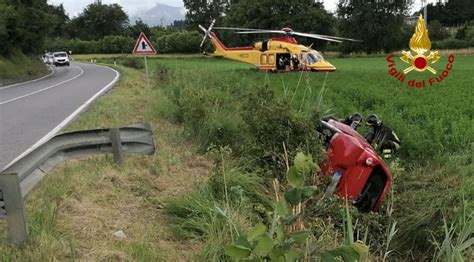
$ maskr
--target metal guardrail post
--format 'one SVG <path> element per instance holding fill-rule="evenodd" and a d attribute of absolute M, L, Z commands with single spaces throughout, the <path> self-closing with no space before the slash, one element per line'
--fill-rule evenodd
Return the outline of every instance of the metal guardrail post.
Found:
<path fill-rule="evenodd" d="M 0 187 L 2 191 L 3 196 L 9 196 L 3 199 L 4 205 L 7 216 L 7 221 L 9 229 L 9 236 L 14 244 L 20 244 L 27 240 L 28 234 L 26 219 L 26 215 L 21 189 L 20 184 L 20 180 L 18 174 L 14 173 L 4 173 L 0 175 Z"/>
<path fill-rule="evenodd" d="M 110 136 L 111 140 L 112 150 L 114 161 L 117 164 L 121 164 L 122 160 L 122 154 L 123 156 L 122 149 L 122 143 L 119 130 L 118 128 L 111 128 L 110 131 Z"/>

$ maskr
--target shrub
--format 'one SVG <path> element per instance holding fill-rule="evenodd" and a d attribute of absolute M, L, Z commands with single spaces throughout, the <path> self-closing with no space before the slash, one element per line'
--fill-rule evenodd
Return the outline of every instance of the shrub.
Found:
<path fill-rule="evenodd" d="M 276 174 L 282 174 L 286 171 L 285 162 L 283 156 L 284 151 L 283 144 L 285 144 L 286 150 L 290 155 L 301 149 L 315 156 L 320 156 L 320 146 L 317 133 L 310 119 L 294 111 L 291 106 L 289 101 L 285 99 L 281 100 L 276 99 L 274 91 L 265 86 L 256 88 L 243 96 L 242 101 L 242 109 L 241 114 L 247 130 L 247 140 L 242 147 L 243 155 L 256 159 L 259 166 L 270 169 Z"/>
<path fill-rule="evenodd" d="M 121 36 L 105 36 L 105 37 L 100 40 L 99 39 L 99 43 L 100 49 L 98 50 L 102 53 L 131 53 L 133 49 L 135 42 L 135 40 L 129 37 Z"/>
<path fill-rule="evenodd" d="M 202 39 L 202 35 L 195 31 L 180 31 L 172 33 L 157 37 L 154 39 L 154 43 L 156 43 L 156 47 L 159 53 L 196 53 L 200 51 L 200 43 Z"/>
<path fill-rule="evenodd" d="M 435 49 L 459 49 L 469 47 L 469 42 L 466 41 L 453 38 L 450 38 L 439 41 L 433 41 L 432 44 L 432 48 Z"/>
<path fill-rule="evenodd" d="M 144 68 L 144 64 L 142 60 L 143 59 L 135 58 L 127 58 L 119 60 L 119 63 L 125 66 L 137 69 L 141 69 Z"/>

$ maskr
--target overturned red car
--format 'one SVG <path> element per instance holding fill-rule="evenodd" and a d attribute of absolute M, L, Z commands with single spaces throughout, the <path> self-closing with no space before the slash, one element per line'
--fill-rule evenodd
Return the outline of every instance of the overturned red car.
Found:
<path fill-rule="evenodd" d="M 359 133 L 350 127 L 340 122 L 331 119 L 327 121 L 321 121 L 318 131 L 320 132 L 327 146 L 327 160 L 320 165 L 323 174 L 333 177 L 332 182 L 336 194 L 351 201 L 361 212 L 378 211 L 378 210 L 388 190 L 392 177 L 390 172 L 387 166 L 372 147 Z"/>

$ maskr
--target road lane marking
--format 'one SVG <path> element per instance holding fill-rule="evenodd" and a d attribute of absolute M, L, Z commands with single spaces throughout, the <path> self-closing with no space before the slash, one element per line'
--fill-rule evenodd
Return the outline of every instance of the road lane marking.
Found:
<path fill-rule="evenodd" d="M 55 70 L 50 67 L 49 67 L 51 71 L 50 73 L 42 77 L 28 81 L 23 82 L 10 85 L 6 86 L 0 87 L 0 91 L 1 90 L 9 88 L 16 86 L 30 83 L 38 81 L 46 78 L 52 76 L 55 72 Z"/>
<path fill-rule="evenodd" d="M 75 66 L 81 70 L 81 73 L 69 79 L 44 88 L 27 94 L 14 98 L 1 102 L 0 101 L 0 105 L 2 105 L 30 96 L 47 90 L 58 86 L 62 84 L 66 83 L 75 79 L 81 76 L 84 72 L 84 71 L 81 67 Z"/>
<path fill-rule="evenodd" d="M 112 68 L 105 66 L 94 64 L 94 66 L 98 66 L 106 68 L 113 71 L 116 75 L 115 78 L 93 96 L 84 103 L 60 123 L 49 132 L 40 139 L 34 144 L 22 153 L 3 168 L 0 165 L 0 170 L 5 170 L 20 159 L 22 158 L 43 144 L 48 141 L 54 136 L 62 129 L 71 122 L 85 109 L 100 96 L 107 92 L 118 80 L 121 74 L 116 70 Z"/>

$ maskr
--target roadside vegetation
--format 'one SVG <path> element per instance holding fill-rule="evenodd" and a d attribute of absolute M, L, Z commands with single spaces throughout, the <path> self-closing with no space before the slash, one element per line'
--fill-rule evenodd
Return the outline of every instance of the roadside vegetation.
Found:
<path fill-rule="evenodd" d="M 7 241 L 5 220 L 0 221 L 0 261 L 55 261 L 73 260 L 94 261 L 100 260 L 111 261 L 191 261 L 202 245 L 200 241 L 183 239 L 175 236 L 170 229 L 168 218 L 162 213 L 162 207 L 168 200 L 190 192 L 196 184 L 207 179 L 211 164 L 205 157 L 194 154 L 195 148 L 194 144 L 183 139 L 178 135 L 181 131 L 181 127 L 162 119 L 155 117 L 154 106 L 154 98 L 162 90 L 147 88 L 144 73 L 125 67 L 119 67 L 121 79 L 115 88 L 96 103 L 79 119 L 70 125 L 67 130 L 76 130 L 125 126 L 140 122 L 151 122 L 157 152 L 152 156 L 125 156 L 123 164 L 119 166 L 115 165 L 111 156 L 94 157 L 87 160 L 75 160 L 66 162 L 56 168 L 28 196 L 26 201 L 30 239 L 23 247 L 13 247 Z M 123 231 L 126 237 L 122 239 L 112 235 L 119 230 Z"/>
<path fill-rule="evenodd" d="M 12 83 L 25 81 L 37 78 L 48 73 L 48 69 L 39 58 L 33 57 L 29 57 L 19 52 L 13 55 L 12 55 L 7 58 L 0 56 L 0 86 L 8 85 Z"/>
<path fill-rule="evenodd" d="M 152 61 L 158 72 L 167 72 L 172 79 L 163 91 L 168 95 L 154 98 L 162 116 L 185 126 L 183 135 L 198 143 L 202 153 L 225 149 L 225 153 L 216 162 L 214 177 L 230 171 L 229 176 L 259 177 L 266 188 L 265 195 L 272 196 L 272 181 L 276 178 L 285 186 L 286 169 L 284 157 L 286 149 L 291 160 L 297 152 L 311 154 L 318 163 L 324 156 L 314 133 L 315 121 L 323 115 L 332 113 L 341 117 L 359 111 L 365 115 L 376 113 L 397 132 L 402 141 L 402 147 L 397 160 L 389 162 L 394 178 L 391 196 L 387 198 L 379 214 L 361 214 L 352 209 L 357 234 L 369 247 L 370 259 L 423 260 L 442 258 L 441 243 L 449 243 L 459 236 L 463 254 L 468 261 L 472 254 L 472 241 L 474 184 L 471 141 L 473 141 L 471 96 L 468 90 L 473 61 L 472 57 L 458 56 L 448 79 L 430 88 L 408 88 L 389 76 L 384 58 L 331 59 L 338 69 L 336 73 L 326 75 L 310 73 L 276 74 L 258 72 L 245 65 L 218 59 L 169 58 Z M 164 207 L 175 220 L 178 232 L 187 232 L 188 237 L 203 238 L 210 247 L 221 246 L 234 238 L 228 227 L 244 231 L 257 223 L 271 224 L 272 205 L 254 206 L 262 201 L 252 201 L 253 212 L 235 210 L 234 205 L 227 206 L 223 201 L 227 198 L 224 189 L 237 187 L 239 194 L 229 198 L 238 203 L 241 198 L 254 199 L 255 190 L 241 185 L 231 186 L 221 183 L 221 193 L 198 190 L 191 195 L 180 198 Z M 320 250 L 336 248 L 343 240 L 344 205 L 337 200 L 330 201 L 321 197 L 307 206 L 305 214 L 306 227 L 311 229 L 313 237 L 320 241 Z M 224 249 L 204 249 L 202 256 L 207 260 L 225 260 Z M 325 189 L 325 181 L 311 181 L 321 190 Z M 237 214 L 246 214 L 246 219 L 233 217 Z M 447 62 L 445 57 L 439 63 L 440 68 Z M 461 233 L 462 228 L 468 228 L 468 234 Z M 204 199 L 207 207 L 199 206 Z M 418 75 L 420 80 L 430 75 Z M 207 222 L 218 219 L 215 225 Z M 188 210 L 201 210 L 196 214 Z M 445 234 L 445 222 L 449 230 Z"/>

